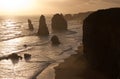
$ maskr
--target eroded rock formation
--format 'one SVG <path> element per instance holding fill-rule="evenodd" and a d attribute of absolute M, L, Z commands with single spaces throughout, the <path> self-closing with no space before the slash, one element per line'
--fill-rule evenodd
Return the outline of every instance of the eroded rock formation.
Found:
<path fill-rule="evenodd" d="M 67 25 L 68 27 L 67 22 L 64 18 L 62 14 L 55 14 L 52 19 L 52 30 L 55 31 L 63 31 L 67 30 Z"/>
<path fill-rule="evenodd" d="M 29 30 L 34 30 L 33 24 L 32 23 L 30 19 L 28 19 L 28 24 Z"/>
<path fill-rule="evenodd" d="M 48 36 L 49 34 L 48 28 L 46 23 L 45 16 L 43 15 L 41 15 L 39 22 L 39 24 L 38 35 L 43 36 Z"/>

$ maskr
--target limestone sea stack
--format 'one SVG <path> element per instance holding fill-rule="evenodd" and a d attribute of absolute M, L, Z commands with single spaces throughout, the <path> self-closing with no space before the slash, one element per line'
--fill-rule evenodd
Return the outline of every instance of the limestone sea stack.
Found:
<path fill-rule="evenodd" d="M 83 41 L 84 49 L 84 53 L 89 62 L 92 66 L 95 69 L 101 72 L 110 79 L 118 79 L 120 66 L 120 8 L 110 8 L 112 9 L 99 10 L 91 14 L 84 20 L 83 27 Z"/>
<path fill-rule="evenodd" d="M 54 31 L 66 31 L 67 29 L 67 25 L 68 27 L 67 22 L 66 20 L 65 20 L 63 15 L 61 14 L 55 14 L 52 19 L 52 24 L 51 24 L 53 32 Z"/>
<path fill-rule="evenodd" d="M 45 16 L 43 15 L 41 15 L 39 22 L 39 26 L 38 33 L 36 33 L 40 36 L 48 36 L 49 34 L 48 28 L 46 22 Z"/>
<path fill-rule="evenodd" d="M 29 30 L 34 30 L 33 24 L 32 23 L 30 19 L 28 19 L 28 24 Z"/>

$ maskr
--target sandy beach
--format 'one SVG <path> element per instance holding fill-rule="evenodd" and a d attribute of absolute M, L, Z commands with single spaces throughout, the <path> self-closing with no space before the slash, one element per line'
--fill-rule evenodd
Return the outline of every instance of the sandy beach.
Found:
<path fill-rule="evenodd" d="M 83 55 L 83 50 L 82 52 L 83 48 L 84 47 L 79 47 L 79 50 L 77 50 L 78 54 L 73 55 L 66 59 L 65 62 L 61 63 L 59 66 L 55 67 L 55 72 L 56 74 L 55 79 L 108 79 L 106 77 L 99 72 L 96 71 L 90 67 L 86 59 Z"/>

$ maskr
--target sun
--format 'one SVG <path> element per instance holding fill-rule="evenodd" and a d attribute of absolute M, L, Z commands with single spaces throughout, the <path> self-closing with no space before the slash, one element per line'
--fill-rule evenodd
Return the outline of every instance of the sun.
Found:
<path fill-rule="evenodd" d="M 27 9 L 31 6 L 32 6 L 31 3 L 32 5 L 32 0 L 0 0 L 0 10 L 2 10 L 2 11 L 10 13 L 11 12 L 19 12 L 19 11 Z"/>

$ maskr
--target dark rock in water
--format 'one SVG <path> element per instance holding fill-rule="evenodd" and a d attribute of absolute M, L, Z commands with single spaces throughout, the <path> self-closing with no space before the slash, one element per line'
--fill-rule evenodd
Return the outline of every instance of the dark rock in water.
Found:
<path fill-rule="evenodd" d="M 19 56 L 19 59 L 22 60 L 22 56 Z"/>
<path fill-rule="evenodd" d="M 55 31 L 63 31 L 67 30 L 67 25 L 68 27 L 67 22 L 66 20 L 65 20 L 63 15 L 61 14 L 55 14 L 52 19 L 52 30 Z"/>
<path fill-rule="evenodd" d="M 12 63 L 15 64 L 19 62 L 19 60 L 22 60 L 22 57 L 15 53 L 10 54 L 7 58 L 7 59 L 11 59 Z"/>
<path fill-rule="evenodd" d="M 6 60 L 10 59 L 11 60 L 13 64 L 15 64 L 19 62 L 19 60 L 22 60 L 22 56 L 17 55 L 19 54 L 13 53 L 11 54 L 6 56 L 0 57 L 0 60 L 8 59 Z"/>
<path fill-rule="evenodd" d="M 28 47 L 26 44 L 22 45 L 26 48 Z"/>
<path fill-rule="evenodd" d="M 13 60 L 17 60 L 22 59 L 22 57 L 15 53 L 13 53 L 9 55 L 8 58 L 9 59 Z"/>
<path fill-rule="evenodd" d="M 52 45 L 59 45 L 60 43 L 59 39 L 55 34 L 54 37 L 53 35 L 51 39 Z"/>
<path fill-rule="evenodd" d="M 49 33 L 46 22 L 45 18 L 42 14 L 39 21 L 39 24 L 38 35 L 43 36 L 48 36 L 49 34 Z"/>
<path fill-rule="evenodd" d="M 120 66 L 120 8 L 110 8 L 112 9 L 100 10 L 95 12 L 91 14 L 84 20 L 83 27 L 83 39 L 84 49 L 84 53 L 90 63 L 91 65 L 92 63 L 92 67 L 95 68 L 107 76 L 108 76 L 108 79 L 118 79 Z"/>
<path fill-rule="evenodd" d="M 33 24 L 32 23 L 30 19 L 28 19 L 28 24 L 29 30 L 34 30 Z"/>
<path fill-rule="evenodd" d="M 31 59 L 31 55 L 29 54 L 24 54 L 24 59 L 27 61 Z"/>

